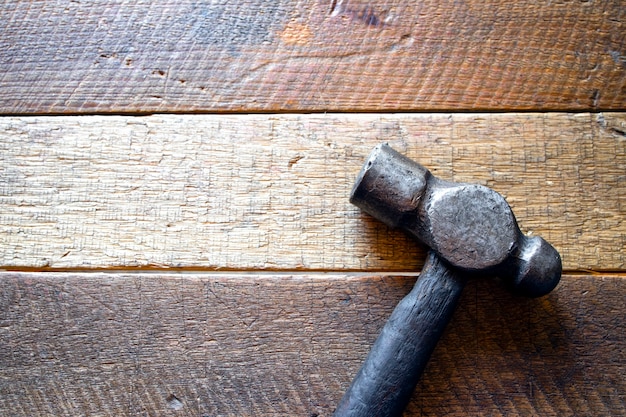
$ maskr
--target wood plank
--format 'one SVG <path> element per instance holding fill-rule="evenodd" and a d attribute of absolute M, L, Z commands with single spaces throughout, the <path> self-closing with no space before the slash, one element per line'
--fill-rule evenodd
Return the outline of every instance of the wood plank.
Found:
<path fill-rule="evenodd" d="M 514 109 L 559 110 L 625 109 L 626 101 L 626 44 L 625 9 L 622 0 L 537 2 L 528 0 L 511 3 L 493 0 L 407 2 L 399 0 L 277 1 L 245 0 L 236 2 L 140 1 L 107 0 L 96 7 L 90 3 L 52 0 L 35 2 L 10 2 L 2 6 L 0 24 L 0 113 L 192 112 L 203 111 L 272 112 L 281 111 L 492 110 Z"/>
<path fill-rule="evenodd" d="M 506 195 L 524 231 L 538 234 L 553 242 L 563 256 L 565 269 L 624 270 L 626 238 L 624 176 L 626 169 L 626 113 L 604 114 L 462 114 L 211 116 L 160 115 L 145 117 L 0 117 L 0 266 L 6 268 L 155 268 L 331 270 L 418 270 L 422 264 L 425 253 L 401 232 L 391 231 L 349 204 L 348 197 L 356 175 L 372 147 L 383 140 L 427 166 L 442 179 L 483 183 Z"/>
<path fill-rule="evenodd" d="M 408 291 L 416 277 L 343 274 L 256 275 L 252 274 L 58 273 L 0 273 L 0 414 L 15 416 L 123 415 L 230 416 L 329 416 L 396 302 Z M 622 415 L 626 414 L 626 308 L 626 281 L 623 276 L 575 276 L 565 276 L 557 290 L 545 298 L 530 300 L 511 296 L 494 281 L 472 281 L 466 289 L 455 316 L 440 342 L 411 403 L 407 416 L 530 415 L 552 416 L 575 415 Z"/>

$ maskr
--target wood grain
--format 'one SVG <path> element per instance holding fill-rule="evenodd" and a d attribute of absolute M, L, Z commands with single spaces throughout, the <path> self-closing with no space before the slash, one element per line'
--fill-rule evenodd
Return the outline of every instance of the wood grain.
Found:
<path fill-rule="evenodd" d="M 392 231 L 349 204 L 348 198 L 354 179 L 371 148 L 382 140 L 424 164 L 443 179 L 483 183 L 504 194 L 512 206 L 523 231 L 542 235 L 562 253 L 565 269 L 623 270 L 626 239 L 624 177 L 626 166 L 625 114 L 481 114 L 181 116 L 167 115 L 144 117 L 0 117 L 0 266 L 7 268 L 174 268 L 260 270 L 419 270 L 425 253 L 401 232 Z"/>
<path fill-rule="evenodd" d="M 346 274 L 254 275 L 228 274 L 0 273 L 0 415 L 15 416 L 58 416 L 83 415 L 106 416 L 330 416 L 394 305 L 408 292 L 416 277 Z M 557 290 L 545 298 L 532 300 L 512 297 L 493 281 L 471 281 L 465 291 L 456 314 L 438 346 L 408 409 L 407 416 L 475 416 L 484 415 L 539 416 L 622 415 L 626 412 L 626 329 L 625 312 L 626 280 L 617 276 L 565 276 Z"/>
<path fill-rule="evenodd" d="M 0 272 L 0 416 L 330 416 L 394 306 L 411 289 L 425 252 L 400 232 L 389 230 L 347 203 L 352 182 L 370 149 L 382 140 L 427 166 L 442 179 L 483 183 L 506 195 L 524 231 L 544 236 L 560 250 L 568 274 L 550 296 L 534 300 L 511 297 L 496 281 L 470 281 L 405 415 L 410 416 L 539 416 L 626 415 L 626 283 L 623 272 L 626 267 L 626 113 L 607 113 L 626 110 L 626 8 L 621 0 L 522 2 L 434 0 L 224 1 L 102 1 L 97 4 L 50 0 L 34 2 L 6 2 L 0 6 L 0 235 L 0 268 L 23 272 Z M 328 111 L 378 114 L 269 115 Z M 110 113 L 128 116 L 79 116 Z M 495 113 L 524 110 L 538 113 Z"/>
<path fill-rule="evenodd" d="M 527 0 L 511 3 L 493 0 L 430 0 L 411 2 L 398 0 L 278 1 L 242 0 L 237 2 L 141 1 L 106 0 L 95 7 L 88 3 L 50 0 L 35 2 L 8 2 L 0 8 L 0 113 L 203 112 L 271 112 L 429 110 L 594 110 L 623 109 L 626 104 L 626 44 L 625 9 L 621 0 L 536 2 Z"/>

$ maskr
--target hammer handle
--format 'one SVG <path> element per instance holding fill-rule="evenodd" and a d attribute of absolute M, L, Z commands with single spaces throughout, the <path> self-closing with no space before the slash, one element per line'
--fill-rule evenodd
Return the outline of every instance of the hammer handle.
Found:
<path fill-rule="evenodd" d="M 435 346 L 454 311 L 466 280 L 431 251 L 428 256 L 424 268 L 411 292 L 400 301 L 380 333 L 364 363 L 334 413 L 334 417 L 388 417 L 401 416 Z"/>

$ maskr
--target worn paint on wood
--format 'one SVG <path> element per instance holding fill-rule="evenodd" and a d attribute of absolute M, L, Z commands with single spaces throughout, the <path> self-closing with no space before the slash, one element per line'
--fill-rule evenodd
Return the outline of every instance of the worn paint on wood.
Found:
<path fill-rule="evenodd" d="M 15 268 L 170 268 L 328 270 L 418 270 L 424 259 L 423 251 L 400 231 L 391 231 L 349 204 L 348 197 L 358 171 L 373 146 L 383 140 L 424 165 L 442 179 L 482 183 L 503 194 L 511 204 L 523 231 L 543 236 L 561 252 L 565 269 L 617 270 L 625 267 L 625 238 L 623 177 L 626 167 L 625 115 L 620 113 L 608 114 L 474 114 L 207 116 L 158 115 L 147 117 L 12 117 L 0 119 L 0 165 L 2 180 L 0 191 L 0 266 Z"/>
<path fill-rule="evenodd" d="M 15 416 L 124 415 L 195 416 L 329 416 L 355 373 L 396 302 L 408 292 L 416 277 L 331 274 L 274 275 L 224 274 L 1 273 L 0 278 L 0 414 Z M 544 298 L 531 300 L 512 296 L 493 281 L 470 281 L 452 321 L 438 345 L 410 405 L 407 416 L 528 415 L 554 416 L 573 415 L 623 415 L 626 411 L 625 303 L 626 283 L 623 277 L 583 276 L 565 276 L 557 290 Z"/>
<path fill-rule="evenodd" d="M 106 0 L 95 7 L 89 3 L 52 0 L 36 2 L 9 2 L 2 7 L 0 26 L 0 113 L 43 113 L 252 111 L 274 112 L 278 111 L 501 110 L 521 109 L 550 110 L 623 109 L 626 102 L 626 54 L 624 9 L 622 0 L 552 2 L 479 0 L 410 1 L 392 0 L 275 1 L 243 0 L 235 2 L 139 1 Z"/>

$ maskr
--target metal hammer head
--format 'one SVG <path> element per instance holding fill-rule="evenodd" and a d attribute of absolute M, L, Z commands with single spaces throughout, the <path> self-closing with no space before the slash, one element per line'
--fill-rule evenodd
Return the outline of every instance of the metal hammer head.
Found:
<path fill-rule="evenodd" d="M 426 168 L 395 151 L 386 144 L 380 144 L 372 151 L 358 176 L 350 197 L 352 203 L 389 226 L 402 228 L 427 245 L 451 265 L 464 271 L 493 273 L 503 278 L 516 293 L 533 297 L 545 295 L 557 285 L 560 279 L 562 268 L 560 256 L 550 244 L 540 237 L 527 237 L 521 233 L 511 209 L 502 196 L 495 191 L 481 185 L 449 182 L 436 178 Z"/>

